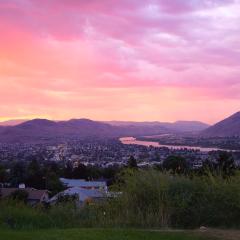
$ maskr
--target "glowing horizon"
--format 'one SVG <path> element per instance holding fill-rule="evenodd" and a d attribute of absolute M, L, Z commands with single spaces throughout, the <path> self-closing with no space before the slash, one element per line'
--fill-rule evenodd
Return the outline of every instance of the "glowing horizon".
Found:
<path fill-rule="evenodd" d="M 119 0 L 1 0 L 0 5 L 0 120 L 41 118 L 56 119 L 87 118 L 95 120 L 158 121 L 196 120 L 212 124 L 240 110 L 240 0 Z"/>

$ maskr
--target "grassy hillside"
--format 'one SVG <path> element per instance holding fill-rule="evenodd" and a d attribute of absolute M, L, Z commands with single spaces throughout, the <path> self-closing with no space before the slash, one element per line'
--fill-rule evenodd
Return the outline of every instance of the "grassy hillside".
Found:
<path fill-rule="evenodd" d="M 82 229 L 69 229 L 67 230 L 52 230 L 30 231 L 18 231 L 0 230 L 0 239 L 9 240 L 33 240 L 31 239 L 38 240 L 213 240 L 220 239 L 222 238 L 209 237 L 204 234 L 202 235 L 197 233 L 183 232 L 163 232 L 153 231 L 131 230 L 112 230 Z"/>

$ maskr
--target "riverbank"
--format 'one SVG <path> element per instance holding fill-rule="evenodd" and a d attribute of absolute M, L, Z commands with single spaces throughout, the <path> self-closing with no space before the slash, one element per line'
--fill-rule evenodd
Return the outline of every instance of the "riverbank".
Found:
<path fill-rule="evenodd" d="M 174 145 L 160 144 L 159 141 L 147 140 L 140 140 L 136 138 L 132 137 L 123 137 L 118 140 L 120 140 L 122 144 L 126 144 L 139 145 L 149 147 L 151 146 L 156 147 L 163 147 L 175 150 L 179 150 L 184 149 L 198 151 L 204 152 L 219 151 L 232 151 L 234 152 L 236 150 L 224 149 L 212 147 L 191 146 L 185 145 Z"/>

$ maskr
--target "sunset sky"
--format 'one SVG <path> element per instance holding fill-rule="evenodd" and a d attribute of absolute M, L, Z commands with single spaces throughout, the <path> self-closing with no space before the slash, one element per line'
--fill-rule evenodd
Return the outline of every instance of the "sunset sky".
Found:
<path fill-rule="evenodd" d="M 240 0 L 49 0 L 0 0 L 0 120 L 37 117 L 53 119 L 88 118 L 96 120 L 117 120 L 152 121 L 199 120 L 209 123 L 213 123 L 235 112 L 240 110 Z"/>

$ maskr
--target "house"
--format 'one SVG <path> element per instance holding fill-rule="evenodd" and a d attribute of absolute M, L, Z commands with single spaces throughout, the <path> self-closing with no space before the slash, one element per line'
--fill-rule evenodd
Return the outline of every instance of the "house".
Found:
<path fill-rule="evenodd" d="M 107 192 L 107 183 L 104 181 L 88 181 L 81 179 L 72 179 L 60 178 L 60 180 L 63 184 L 65 187 L 70 188 L 76 188 L 89 189 L 101 190 Z"/>
<path fill-rule="evenodd" d="M 53 197 L 48 201 L 51 203 L 53 203 L 57 202 L 58 198 L 62 196 L 77 196 L 78 201 L 80 205 L 87 202 L 94 202 L 102 200 L 107 198 L 108 189 L 107 187 L 107 183 L 104 181 L 88 181 L 81 179 L 73 179 L 59 178 L 62 183 L 67 189 L 64 191 L 59 193 Z"/>
<path fill-rule="evenodd" d="M 23 191 L 24 191 L 28 194 L 27 201 L 29 204 L 34 205 L 38 203 L 40 203 L 47 202 L 49 199 L 49 192 L 46 190 L 39 190 L 32 188 L 0 188 L 0 198 L 4 199 L 5 198 L 10 197 L 14 192 L 18 190 Z"/>
<path fill-rule="evenodd" d="M 64 191 L 59 193 L 53 197 L 49 200 L 50 203 L 54 203 L 57 202 L 58 198 L 62 196 L 77 196 L 77 198 L 80 204 L 88 203 L 93 202 L 97 202 L 107 198 L 107 194 L 105 191 L 98 189 L 87 189 L 79 187 L 71 187 L 73 188 L 69 188 Z"/>

